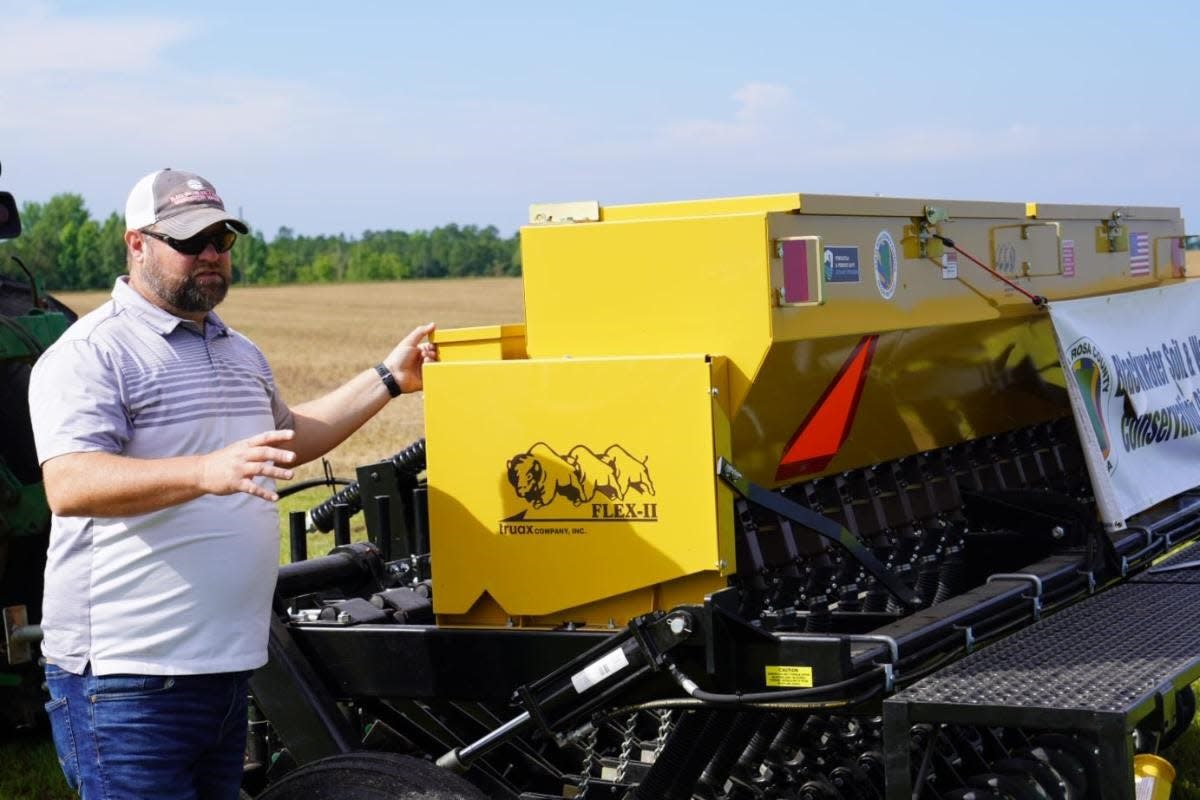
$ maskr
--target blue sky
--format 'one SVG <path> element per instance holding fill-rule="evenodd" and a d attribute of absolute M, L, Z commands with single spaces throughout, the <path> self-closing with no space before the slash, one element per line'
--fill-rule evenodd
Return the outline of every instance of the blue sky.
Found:
<path fill-rule="evenodd" d="M 517 230 L 532 202 L 594 199 L 606 204 L 787 192 L 1181 207 L 1193 233 L 1200 225 L 1200 4 L 1171 2 L 859 2 L 655 3 L 341 2 L 49 2 L 0 0 L 0 186 L 24 200 L 44 201 L 62 191 L 82 194 L 95 217 L 119 209 L 136 178 L 163 165 L 197 171 L 214 181 L 228 203 L 271 239 L 283 224 L 305 234 L 427 228 L 451 222 Z"/>

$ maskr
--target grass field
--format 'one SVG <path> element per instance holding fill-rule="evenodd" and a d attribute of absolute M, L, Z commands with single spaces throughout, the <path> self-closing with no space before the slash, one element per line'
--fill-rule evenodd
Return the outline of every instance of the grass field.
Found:
<path fill-rule="evenodd" d="M 516 278 L 483 278 L 470 280 L 412 281 L 385 283 L 271 287 L 235 287 L 217 311 L 226 322 L 258 344 L 268 358 L 284 398 L 297 404 L 330 390 L 355 373 L 378 362 L 402 336 L 418 324 L 435 321 L 442 329 L 523 321 L 522 283 Z M 423 406 L 420 394 L 399 398 L 328 457 L 336 474 L 352 477 L 354 466 L 390 455 L 423 434 Z M 108 300 L 107 292 L 55 294 L 57 298 L 81 314 Z M 300 468 L 297 479 L 320 476 L 320 463 Z"/>
<path fill-rule="evenodd" d="M 419 323 L 434 321 L 444 328 L 522 321 L 522 287 L 519 279 L 480 279 L 465 281 L 420 281 L 355 285 L 235 288 L 219 310 L 224 320 L 256 342 L 268 356 L 283 394 L 291 402 L 300 402 L 328 390 L 356 372 L 377 362 L 403 334 Z M 423 434 L 423 407 L 420 395 L 401 397 L 329 456 L 335 474 L 353 478 L 355 466 L 388 456 Z M 26 737 L 0 744 L 0 800 L 66 800 L 72 796 L 61 777 L 52 748 L 43 737 Z M 1173 797 L 1183 800 L 1200 800 L 1200 729 L 1195 724 L 1183 740 L 1164 755 L 1180 770 Z M 81 314 L 107 300 L 107 292 L 56 295 Z M 308 509 L 327 495 L 321 490 L 310 490 L 281 502 L 281 522 L 289 510 Z M 309 555 L 321 555 L 331 547 L 331 535 L 310 537 Z M 297 480 L 321 475 L 321 468 L 318 463 L 299 469 Z M 286 561 L 287 538 L 281 539 L 281 562 Z"/>

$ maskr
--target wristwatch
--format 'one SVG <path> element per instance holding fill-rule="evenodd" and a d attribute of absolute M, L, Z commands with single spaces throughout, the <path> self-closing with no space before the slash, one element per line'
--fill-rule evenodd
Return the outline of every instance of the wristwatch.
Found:
<path fill-rule="evenodd" d="M 393 398 L 400 396 L 402 391 L 391 371 L 382 363 L 375 365 L 375 369 L 379 375 L 389 394 Z"/>

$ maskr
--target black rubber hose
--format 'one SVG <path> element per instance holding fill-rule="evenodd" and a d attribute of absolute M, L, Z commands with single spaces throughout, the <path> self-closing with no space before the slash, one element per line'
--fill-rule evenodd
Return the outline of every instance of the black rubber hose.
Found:
<path fill-rule="evenodd" d="M 701 772 L 710 761 L 729 730 L 729 718 L 727 714 L 719 712 L 713 712 L 706 722 L 698 737 L 692 743 L 662 800 L 692 800 Z"/>
<path fill-rule="evenodd" d="M 763 721 L 764 712 L 737 712 L 723 740 L 712 758 L 703 770 L 699 781 L 714 793 L 722 791 L 739 757 L 744 751 Z"/>
<path fill-rule="evenodd" d="M 353 481 L 330 498 L 312 509 L 309 513 L 313 526 L 324 533 L 333 529 L 333 510 L 335 505 L 344 504 L 347 508 L 348 517 L 362 510 L 362 503 L 358 481 Z M 426 466 L 426 454 L 425 439 L 421 438 L 388 458 L 399 476 L 415 477 Z"/>
<path fill-rule="evenodd" d="M 689 766 L 690 757 L 698 747 L 701 738 L 709 728 L 718 727 L 710 725 L 717 716 L 713 711 L 699 710 L 684 714 L 673 729 L 662 751 L 632 794 L 632 800 L 666 800 L 678 775 Z M 692 779 L 693 785 L 704 765 L 702 761 L 696 768 Z M 719 739 L 710 745 L 715 750 Z"/>
<path fill-rule="evenodd" d="M 277 493 L 280 499 L 305 490 L 321 486 L 346 486 L 354 482 L 352 480 L 343 478 L 327 478 L 323 477 L 301 481 L 277 490 Z"/>
<path fill-rule="evenodd" d="M 713 705 L 726 706 L 750 705 L 756 703 L 786 702 L 793 700 L 805 700 L 832 695 L 834 698 L 846 695 L 850 689 L 857 688 L 864 684 L 877 683 L 881 689 L 884 683 L 884 667 L 878 666 L 859 675 L 833 683 L 806 688 L 788 689 L 770 692 L 730 693 L 712 693 L 699 688 L 697 684 L 689 678 L 671 660 L 665 660 L 665 666 L 668 672 L 686 693 L 693 698 Z"/>
<path fill-rule="evenodd" d="M 738 759 L 734 767 L 736 773 L 744 778 L 748 779 L 757 773 L 760 764 L 764 757 L 784 725 L 785 715 L 777 712 L 769 712 Z"/>

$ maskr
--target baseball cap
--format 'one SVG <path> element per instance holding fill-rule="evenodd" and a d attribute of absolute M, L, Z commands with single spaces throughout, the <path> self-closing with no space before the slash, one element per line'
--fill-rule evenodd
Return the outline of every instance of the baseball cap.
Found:
<path fill-rule="evenodd" d="M 148 174 L 135 184 L 129 195 L 125 211 L 127 230 L 139 230 L 149 228 L 177 239 L 188 239 L 217 222 L 224 222 L 240 234 L 248 233 L 248 226 L 242 221 L 226 212 L 223 202 L 210 182 L 193 173 L 168 168 Z"/>

